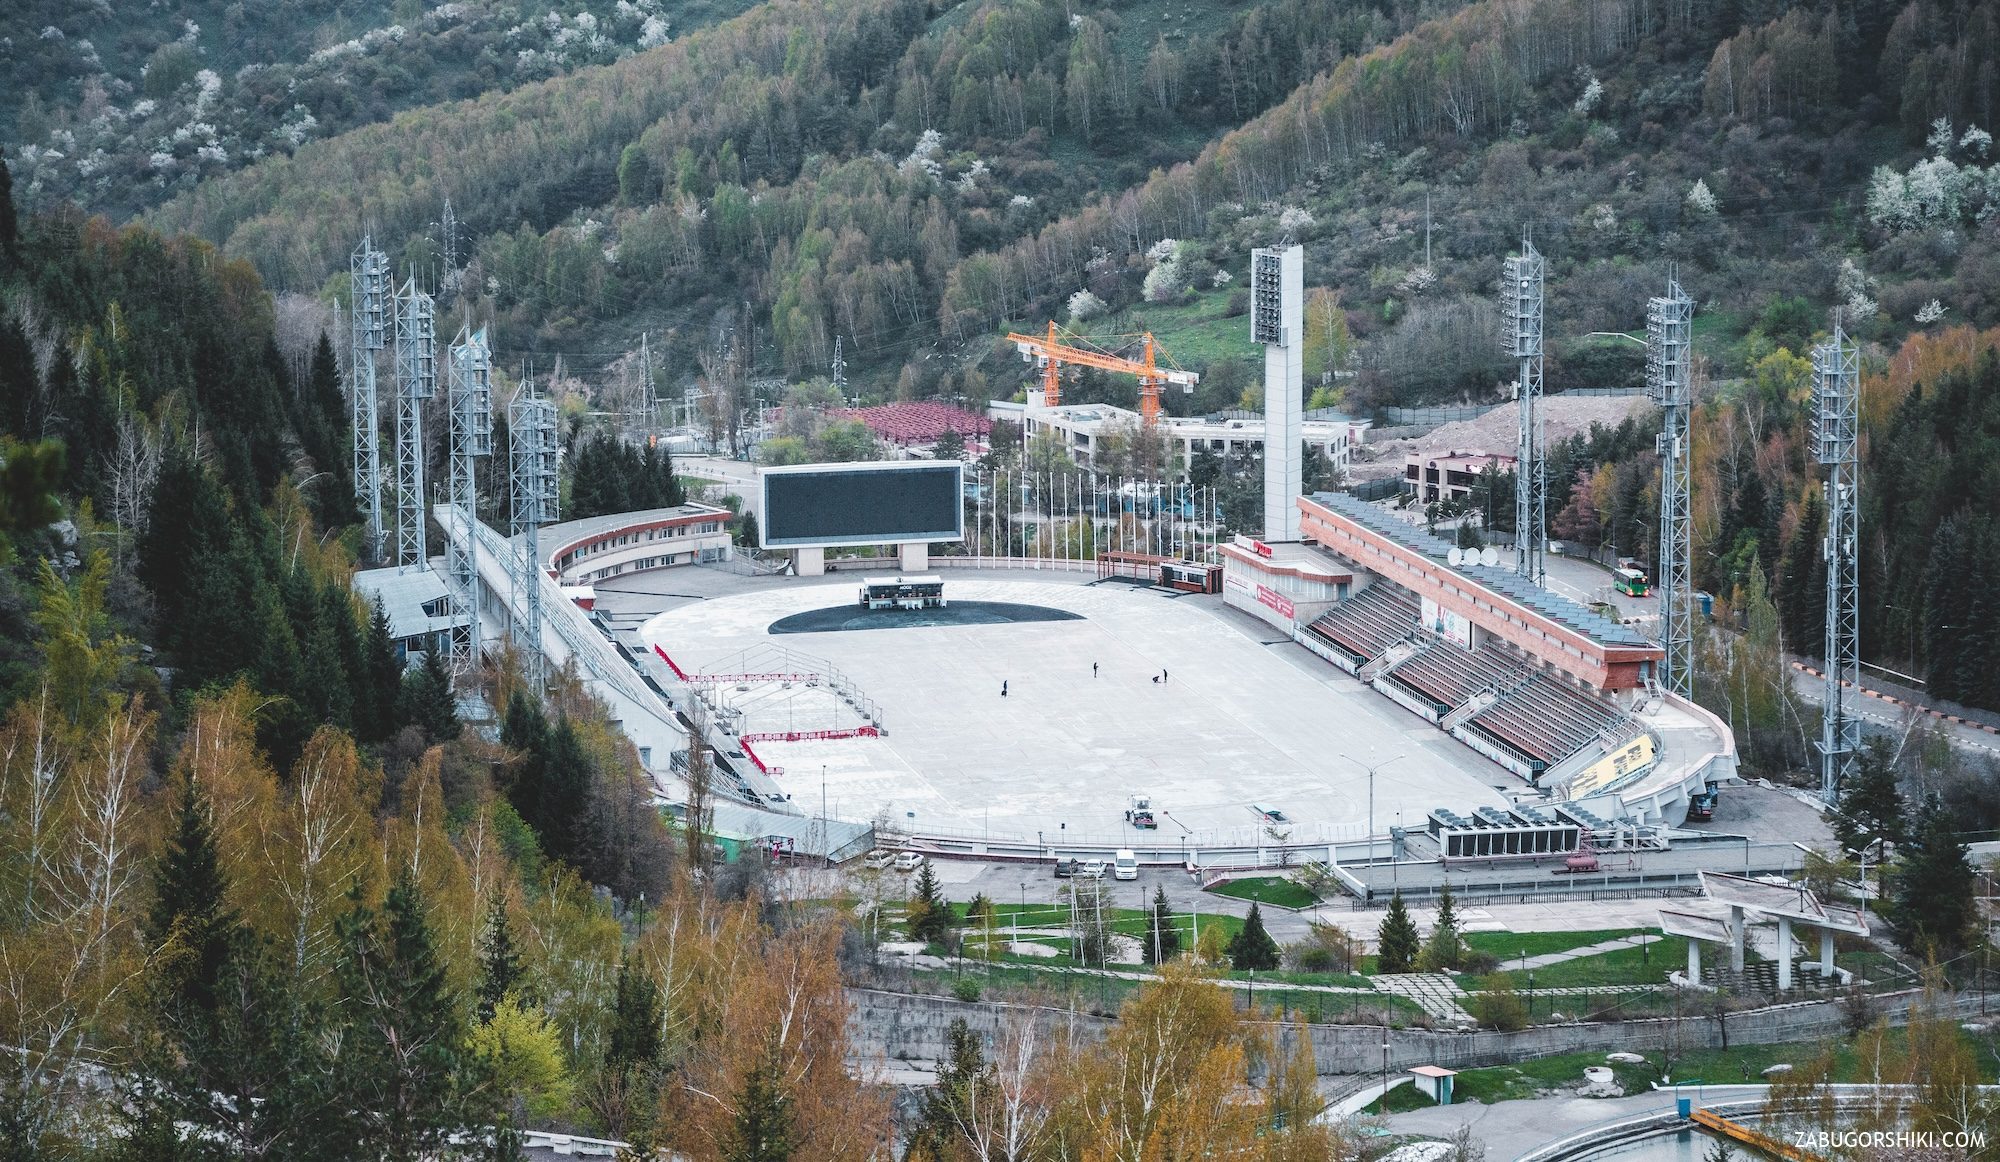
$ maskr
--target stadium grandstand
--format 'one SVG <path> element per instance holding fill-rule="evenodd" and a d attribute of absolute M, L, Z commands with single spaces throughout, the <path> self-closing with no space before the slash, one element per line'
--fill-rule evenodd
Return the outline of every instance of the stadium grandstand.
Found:
<path fill-rule="evenodd" d="M 833 409 L 830 414 L 842 419 L 859 421 L 880 439 L 901 446 L 933 444 L 947 432 L 957 432 L 970 440 L 984 441 L 991 430 L 992 422 L 985 417 L 945 404 L 931 401 L 893 403 L 857 409 Z"/>
<path fill-rule="evenodd" d="M 1735 772 L 1735 756 L 1727 727 L 1693 704 L 1663 693 L 1653 681 L 1662 650 L 1633 629 L 1485 563 L 1376 506 L 1340 492 L 1300 497 L 1302 546 L 1285 546 L 1293 559 L 1255 542 L 1224 546 L 1225 592 L 1247 595 L 1234 604 L 1290 631 L 1307 648 L 1526 780 L 1566 798 L 1618 792 L 1635 813 L 1664 821 Z M 1300 585 L 1299 552 L 1319 555 L 1321 585 Z"/>

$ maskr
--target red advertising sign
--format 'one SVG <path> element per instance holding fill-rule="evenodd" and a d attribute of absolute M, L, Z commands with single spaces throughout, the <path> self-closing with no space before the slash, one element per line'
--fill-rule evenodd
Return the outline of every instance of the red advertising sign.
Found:
<path fill-rule="evenodd" d="M 1295 619 L 1295 606 L 1289 597 L 1259 584 L 1257 588 L 1257 598 L 1259 602 L 1275 611 L 1288 620 Z"/>
<path fill-rule="evenodd" d="M 1273 551 L 1271 546 L 1259 540 L 1252 540 L 1251 545 L 1255 552 L 1260 556 L 1267 558 L 1273 557 Z"/>

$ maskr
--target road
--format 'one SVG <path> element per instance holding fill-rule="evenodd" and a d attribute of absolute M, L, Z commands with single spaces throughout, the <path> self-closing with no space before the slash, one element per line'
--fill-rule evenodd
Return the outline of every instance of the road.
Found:
<path fill-rule="evenodd" d="M 1899 739 L 1908 727 L 1912 712 L 1921 715 L 1931 729 L 1937 730 L 1957 749 L 2000 760 L 2000 737 L 1979 727 L 1936 716 L 1904 700 L 1887 701 L 1880 691 L 1870 691 L 1864 686 L 1861 693 L 1851 691 L 1846 703 L 1850 712 L 1864 722 L 1864 731 L 1872 729 Z M 1795 690 L 1802 699 L 1816 706 L 1821 705 L 1824 691 L 1823 679 L 1818 675 L 1806 671 L 1793 664 L 1792 673 Z"/>
<path fill-rule="evenodd" d="M 756 468 L 754 464 L 725 457 L 684 455 L 674 457 L 674 470 L 680 475 L 715 481 L 725 486 L 727 490 L 741 497 L 744 509 L 756 516 L 761 527 L 763 521 L 760 490 L 757 486 Z"/>

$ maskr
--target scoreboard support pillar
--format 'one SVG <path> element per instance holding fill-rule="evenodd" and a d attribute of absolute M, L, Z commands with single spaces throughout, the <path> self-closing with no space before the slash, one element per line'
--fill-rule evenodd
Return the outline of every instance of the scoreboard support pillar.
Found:
<path fill-rule="evenodd" d="M 903 574 L 919 574 L 928 572 L 929 568 L 928 542 L 905 542 L 899 544 L 900 570 Z"/>
<path fill-rule="evenodd" d="M 796 575 L 802 577 L 815 577 L 825 575 L 825 555 L 823 547 L 802 547 L 794 550 L 794 563 Z"/>

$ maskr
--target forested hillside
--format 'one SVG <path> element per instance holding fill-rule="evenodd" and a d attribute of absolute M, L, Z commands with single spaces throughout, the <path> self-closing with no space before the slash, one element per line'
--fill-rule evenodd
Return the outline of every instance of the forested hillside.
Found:
<path fill-rule="evenodd" d="M 0 11 L 0 50 L 11 66 L 0 78 L 0 140 L 9 142 L 30 204 L 46 206 L 64 197 L 122 217 L 210 178 L 414 107 L 501 90 L 627 56 L 744 9 L 750 0 L 557 0 L 529 5 L 502 0 L 458 0 L 433 6 L 320 0 L 264 0 L 251 4 L 207 0 L 135 9 L 129 4 L 26 0 Z"/>

